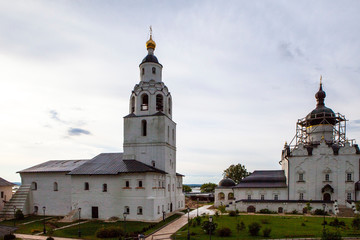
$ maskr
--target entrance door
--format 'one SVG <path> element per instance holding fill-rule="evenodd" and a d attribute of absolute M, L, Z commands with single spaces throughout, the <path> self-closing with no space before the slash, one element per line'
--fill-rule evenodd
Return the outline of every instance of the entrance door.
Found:
<path fill-rule="evenodd" d="M 170 212 L 174 211 L 173 210 L 173 205 L 174 204 L 170 203 Z"/>
<path fill-rule="evenodd" d="M 329 193 L 325 193 L 323 196 L 323 200 L 326 202 L 330 202 L 331 200 L 331 195 Z"/>
<path fill-rule="evenodd" d="M 98 218 L 98 207 L 92 207 L 92 218 Z"/>

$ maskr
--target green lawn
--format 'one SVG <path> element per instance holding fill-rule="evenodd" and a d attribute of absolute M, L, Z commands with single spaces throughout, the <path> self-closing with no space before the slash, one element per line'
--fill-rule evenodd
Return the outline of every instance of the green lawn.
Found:
<path fill-rule="evenodd" d="M 239 232 L 239 239 L 259 239 L 264 238 L 262 235 L 262 229 L 267 228 L 271 228 L 270 238 L 282 238 L 305 237 L 321 237 L 323 227 L 321 224 L 323 221 L 323 217 L 299 216 L 279 216 L 257 215 L 239 215 L 237 218 L 239 222 L 243 221 L 246 227 L 245 229 Z M 213 240 L 222 239 L 237 239 L 236 222 L 237 222 L 236 217 L 232 217 L 225 215 L 224 216 L 214 217 L 212 221 L 218 224 L 217 229 L 224 227 L 229 227 L 233 234 L 229 237 L 219 237 L 216 230 L 212 237 Z M 346 223 L 346 227 L 340 230 L 343 237 L 344 236 L 360 236 L 360 231 L 356 231 L 351 228 L 351 218 L 338 218 Z M 201 228 L 200 226 L 190 226 L 191 239 L 207 239 L 208 237 Z M 248 225 L 253 222 L 257 222 L 261 224 L 262 228 L 259 233 L 259 236 L 255 237 L 251 236 L 248 231 Z M 176 233 L 176 240 L 187 239 L 187 225 Z M 334 219 L 333 217 L 325 217 L 328 223 Z M 336 228 L 327 225 L 325 229 L 336 230 Z M 306 226 L 301 226 L 303 222 Z M 205 216 L 205 221 L 208 219 Z"/>

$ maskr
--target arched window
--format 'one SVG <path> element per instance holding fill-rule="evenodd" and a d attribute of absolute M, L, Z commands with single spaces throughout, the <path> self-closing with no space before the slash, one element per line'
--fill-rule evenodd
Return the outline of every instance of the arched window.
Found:
<path fill-rule="evenodd" d="M 135 97 L 134 95 L 131 99 L 131 113 L 134 113 L 135 111 Z"/>
<path fill-rule="evenodd" d="M 84 190 L 89 190 L 89 184 L 90 183 L 86 182 L 84 184 Z"/>
<path fill-rule="evenodd" d="M 129 206 L 125 206 L 124 209 L 124 213 L 130 214 L 130 210 Z"/>
<path fill-rule="evenodd" d="M 31 187 L 32 190 L 37 190 L 37 183 L 36 182 L 32 182 Z"/>
<path fill-rule="evenodd" d="M 171 110 L 172 106 L 171 98 L 169 98 L 168 101 L 168 113 L 171 114 Z"/>
<path fill-rule="evenodd" d="M 156 68 L 154 67 L 152 67 L 152 73 L 155 74 L 156 74 Z"/>
<path fill-rule="evenodd" d="M 142 136 L 147 136 L 147 121 L 146 120 L 142 120 L 141 133 Z"/>
<path fill-rule="evenodd" d="M 144 67 L 143 69 L 142 67 L 142 75 L 144 75 L 145 71 Z"/>
<path fill-rule="evenodd" d="M 34 214 L 37 215 L 39 209 L 38 206 L 34 206 Z"/>
<path fill-rule="evenodd" d="M 144 93 L 141 97 L 141 110 L 143 111 L 147 111 L 148 109 L 149 99 L 148 95 Z"/>
<path fill-rule="evenodd" d="M 59 183 L 55 182 L 53 184 L 53 189 L 54 191 L 58 191 L 58 184 Z"/>
<path fill-rule="evenodd" d="M 143 214 L 143 210 L 141 206 L 138 206 L 137 211 L 137 212 L 138 215 L 142 215 Z"/>
<path fill-rule="evenodd" d="M 107 184 L 103 184 L 103 192 L 107 192 Z"/>
<path fill-rule="evenodd" d="M 221 191 L 218 195 L 219 200 L 224 200 L 225 198 L 225 194 L 222 192 Z"/>
<path fill-rule="evenodd" d="M 230 192 L 228 195 L 228 200 L 233 200 L 234 198 L 234 193 Z"/>
<path fill-rule="evenodd" d="M 156 97 L 156 110 L 159 111 L 163 111 L 163 96 L 161 94 L 157 94 Z"/>
<path fill-rule="evenodd" d="M 247 208 L 247 212 L 256 212 L 256 208 L 254 206 L 250 206 Z"/>

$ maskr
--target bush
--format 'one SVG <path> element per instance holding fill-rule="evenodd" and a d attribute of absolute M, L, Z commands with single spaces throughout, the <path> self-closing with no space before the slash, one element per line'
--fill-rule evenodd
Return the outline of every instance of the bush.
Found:
<path fill-rule="evenodd" d="M 203 219 L 199 216 L 194 218 L 193 217 L 193 222 L 192 226 L 200 226 L 201 224 L 201 219 Z"/>
<path fill-rule="evenodd" d="M 258 212 L 265 214 L 272 214 L 276 212 L 271 211 L 268 209 L 262 209 Z"/>
<path fill-rule="evenodd" d="M 345 225 L 346 225 L 344 221 L 340 221 L 336 218 L 328 224 L 331 226 L 336 227 L 345 227 Z"/>
<path fill-rule="evenodd" d="M 327 213 L 322 209 L 317 209 L 314 211 L 314 215 L 327 215 Z"/>
<path fill-rule="evenodd" d="M 264 229 L 263 230 L 263 236 L 266 237 L 270 237 L 271 229 L 272 228 L 266 228 Z"/>
<path fill-rule="evenodd" d="M 298 211 L 296 210 L 294 210 L 290 213 L 294 214 L 298 214 Z"/>
<path fill-rule="evenodd" d="M 11 240 L 16 238 L 14 234 L 11 233 L 9 234 L 4 235 L 4 240 Z"/>
<path fill-rule="evenodd" d="M 340 232 L 336 231 L 337 232 L 324 231 L 321 238 L 323 240 L 341 240 L 342 238 Z"/>
<path fill-rule="evenodd" d="M 110 228 L 101 228 L 96 231 L 95 235 L 99 238 L 112 238 L 119 237 L 124 235 L 124 231 L 120 228 L 112 227 L 108 227 Z"/>
<path fill-rule="evenodd" d="M 352 221 L 352 227 L 355 229 L 360 230 L 360 218 L 359 213 Z"/>
<path fill-rule="evenodd" d="M 233 216 L 232 217 L 237 215 L 237 212 L 235 211 L 230 211 L 229 214 L 229 216 Z"/>
<path fill-rule="evenodd" d="M 218 207 L 219 211 L 222 213 L 226 213 L 226 206 L 222 205 Z"/>
<path fill-rule="evenodd" d="M 252 223 L 248 225 L 249 232 L 251 236 L 257 236 L 261 228 L 261 225 L 259 223 L 255 222 Z"/>
<path fill-rule="evenodd" d="M 221 237 L 227 237 L 231 236 L 232 232 L 231 232 L 230 228 L 226 227 L 223 227 L 218 230 L 218 235 Z"/>
<path fill-rule="evenodd" d="M 209 221 L 204 221 L 201 226 L 204 231 L 208 234 L 210 233 L 210 229 L 212 233 L 214 233 L 217 227 L 217 223 L 212 222 L 211 224 Z"/>
<path fill-rule="evenodd" d="M 20 220 L 24 219 L 24 215 L 22 211 L 23 210 L 17 209 L 15 213 L 15 218 L 16 220 Z"/>
<path fill-rule="evenodd" d="M 303 222 L 303 223 L 300 225 L 304 227 L 305 226 L 307 225 Z"/>
<path fill-rule="evenodd" d="M 239 223 L 237 223 L 237 228 L 236 226 L 238 232 L 239 231 L 246 229 L 244 228 L 246 228 L 244 223 L 242 220 L 239 225 Z"/>

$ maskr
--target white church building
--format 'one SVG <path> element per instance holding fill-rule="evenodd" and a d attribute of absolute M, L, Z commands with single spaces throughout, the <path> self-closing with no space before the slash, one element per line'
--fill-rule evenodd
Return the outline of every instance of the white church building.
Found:
<path fill-rule="evenodd" d="M 215 191 L 215 206 L 227 205 L 228 209 L 253 212 L 263 209 L 279 212 L 302 212 L 309 202 L 314 209 L 321 209 L 325 206 L 326 210 L 336 213 L 342 208 L 354 208 L 354 201 L 360 201 L 360 180 L 359 176 L 360 152 L 358 145 L 346 137 L 346 121 L 345 116 L 334 112 L 323 104 L 326 96 L 321 81 L 319 90 L 315 95 L 317 102 L 316 108 L 305 117 L 298 120 L 296 134 L 293 140 L 294 145 L 285 143 L 280 162 L 281 170 L 258 170 L 242 180 L 237 185 L 230 179 L 222 179 Z"/>
<path fill-rule="evenodd" d="M 154 54 L 156 45 L 150 34 L 150 38 L 146 43 L 148 54 L 139 65 L 140 73 L 140 82 L 136 84 L 130 96 L 129 113 L 124 119 L 124 132 L 123 153 L 102 153 L 89 160 L 71 160 L 49 161 L 20 171 L 22 185 L 13 198 L 4 207 L 2 214 L 12 214 L 14 205 L 26 214 L 42 213 L 45 206 L 46 215 L 62 216 L 81 211 L 81 218 L 92 219 L 107 219 L 111 217 L 123 218 L 125 212 L 128 220 L 157 221 L 177 210 L 185 208 L 185 200 L 182 190 L 182 183 L 183 175 L 176 173 L 176 124 L 172 119 L 172 100 L 170 92 L 162 81 L 162 66 Z"/>

